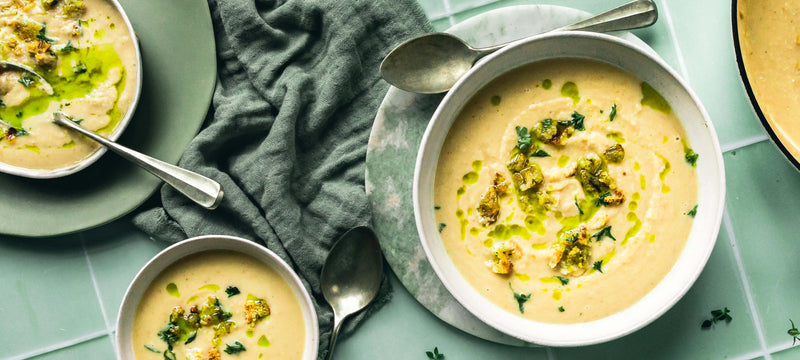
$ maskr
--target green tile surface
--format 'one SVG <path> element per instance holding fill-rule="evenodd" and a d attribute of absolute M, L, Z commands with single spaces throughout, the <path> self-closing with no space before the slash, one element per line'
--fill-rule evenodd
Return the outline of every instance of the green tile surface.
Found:
<path fill-rule="evenodd" d="M 799 243 L 796 232 L 800 211 L 795 204 L 800 197 L 800 172 L 794 169 L 771 142 L 762 141 L 765 133 L 749 107 L 737 74 L 730 33 L 730 0 L 680 1 L 657 0 L 661 18 L 655 26 L 635 32 L 680 73 L 685 74 L 712 117 L 724 148 L 728 185 L 727 216 L 709 264 L 695 285 L 678 304 L 650 326 L 616 341 L 591 347 L 550 349 L 509 347 L 479 340 L 438 320 L 414 300 L 393 275 L 389 275 L 395 289 L 392 302 L 370 318 L 353 334 L 341 339 L 335 359 L 426 359 L 425 352 L 436 347 L 450 359 L 629 359 L 800 359 L 800 349 L 792 346 L 788 318 L 800 325 Z M 120 302 L 131 279 L 146 262 L 167 244 L 155 242 L 133 228 L 128 217 L 99 228 L 63 238 L 44 240 L 9 238 L 0 239 L 0 338 L 14 341 L 0 341 L 0 359 L 18 359 L 33 356 L 37 359 L 114 359 L 113 329 Z M 525 4 L 549 4 L 573 7 L 596 13 L 626 2 L 626 0 L 499 0 L 419 0 L 438 32 L 455 23 L 498 7 Z M 734 321 L 701 331 L 700 324 L 710 310 L 728 306 Z M 738 147 L 754 141 L 754 146 Z"/>

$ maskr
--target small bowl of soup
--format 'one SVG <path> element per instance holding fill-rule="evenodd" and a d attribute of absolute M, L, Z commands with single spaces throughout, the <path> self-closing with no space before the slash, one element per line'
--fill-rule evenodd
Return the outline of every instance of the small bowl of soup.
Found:
<path fill-rule="evenodd" d="M 610 35 L 579 32 L 559 32 L 523 39 L 480 61 L 443 99 L 427 128 L 417 157 L 413 193 L 417 227 L 426 255 L 443 284 L 464 307 L 486 323 L 507 334 L 532 343 L 551 346 L 577 346 L 609 341 L 641 328 L 663 314 L 685 294 L 701 272 L 715 244 L 723 212 L 725 188 L 724 167 L 717 138 L 703 105 L 680 77 L 653 53 Z"/>
<path fill-rule="evenodd" d="M 262 359 L 312 360 L 317 358 L 318 338 L 318 325 L 313 303 L 306 288 L 291 267 L 271 251 L 249 240 L 234 237 L 213 235 L 192 238 L 168 247 L 157 255 L 140 270 L 128 289 L 119 311 L 116 332 L 117 351 L 121 359 L 140 360 L 184 359 L 197 360 L 228 358 L 233 355 L 243 358 Z"/>
<path fill-rule="evenodd" d="M 61 111 L 67 113 L 74 122 L 111 140 L 117 140 L 131 119 L 140 95 L 142 74 L 140 49 L 131 23 L 117 0 L 39 0 L 33 1 L 12 1 L 0 8 L 0 53 L 5 61 L 28 66 L 46 79 L 49 87 L 27 72 L 0 71 L 0 117 L 5 123 L 0 126 L 0 172 L 32 178 L 55 178 L 75 173 L 95 162 L 107 150 L 97 143 L 77 133 L 52 123 L 52 112 Z"/>

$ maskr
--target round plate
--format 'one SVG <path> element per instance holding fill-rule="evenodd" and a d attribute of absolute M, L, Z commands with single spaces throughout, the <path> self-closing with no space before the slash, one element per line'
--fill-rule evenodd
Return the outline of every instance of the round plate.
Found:
<path fill-rule="evenodd" d="M 139 39 L 142 57 L 143 76 L 141 98 L 133 118 L 118 143 L 173 164 L 177 162 L 191 139 L 195 136 L 205 118 L 216 79 L 216 63 L 214 37 L 207 3 L 202 0 L 167 1 L 151 0 L 120 0 Z M 94 164 L 78 173 L 58 179 L 30 179 L 0 173 L 0 187 L 3 191 L 3 199 L 0 203 L 0 217 L 4 221 L 0 233 L 28 237 L 54 236 L 83 230 L 103 224 L 127 214 L 147 199 L 162 182 L 145 171 L 113 154 L 107 154 Z M 180 61 L 176 61 L 174 54 L 184 54 Z"/>
<path fill-rule="evenodd" d="M 796 168 L 800 169 L 800 159 L 797 158 L 800 156 L 800 147 L 797 145 L 800 139 L 793 138 L 785 133 L 779 133 L 773 128 L 774 124 L 768 120 L 759 104 L 751 85 L 743 59 L 739 34 L 738 0 L 732 0 L 731 16 L 732 32 L 735 54 L 740 76 L 747 94 L 750 103 L 760 121 L 773 141 L 780 149 L 785 156 Z M 797 121 L 794 119 L 785 119 L 785 121 Z M 779 121 L 773 121 L 779 124 L 781 119 L 775 119 Z"/>
<path fill-rule="evenodd" d="M 391 87 L 378 110 L 368 145 L 366 164 L 366 190 L 373 209 L 373 224 L 388 262 L 402 283 L 419 302 L 440 319 L 468 333 L 490 341 L 511 345 L 526 345 L 527 343 L 504 334 L 485 324 L 469 312 L 450 294 L 436 275 L 427 259 L 416 229 L 412 199 L 412 190 L 415 162 L 422 136 L 443 95 L 422 95 L 410 93 Z M 478 15 L 450 28 L 447 32 L 457 35 L 473 46 L 482 47 L 515 40 L 576 22 L 589 16 L 586 12 L 570 8 L 546 5 L 521 5 L 497 9 Z M 617 35 L 650 53 L 655 55 L 654 51 L 634 35 L 626 32 Z"/>

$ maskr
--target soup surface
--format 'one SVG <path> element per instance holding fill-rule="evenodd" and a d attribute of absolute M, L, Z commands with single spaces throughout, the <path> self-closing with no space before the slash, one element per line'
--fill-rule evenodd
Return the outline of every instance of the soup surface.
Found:
<path fill-rule="evenodd" d="M 800 122 L 796 121 L 796 115 L 800 110 L 800 44 L 800 0 L 738 0 L 737 21 L 742 58 L 752 90 L 765 117 L 782 143 L 795 158 L 800 159 Z"/>
<path fill-rule="evenodd" d="M 666 100 L 648 84 L 614 66 L 586 60 L 564 59 L 530 64 L 510 72 L 489 83 L 467 103 L 448 134 L 439 159 L 435 182 L 435 211 L 442 240 L 454 264 L 477 291 L 503 309 L 526 318 L 549 323 L 577 323 L 599 319 L 625 309 L 643 297 L 669 272 L 686 243 L 697 209 L 696 155 L 690 148 L 682 126 Z"/>
<path fill-rule="evenodd" d="M 100 147 L 93 141 L 50 122 L 54 111 L 61 110 L 82 126 L 106 136 L 112 133 L 128 111 L 135 95 L 138 61 L 129 31 L 121 15 L 108 0 L 15 0 L 0 2 L 0 54 L 4 60 L 29 66 L 44 77 L 51 86 L 47 87 L 31 74 L 13 71 L 0 72 L 0 116 L 7 124 L 0 125 L 3 132 L 0 138 L 0 162 L 24 168 L 39 169 L 56 169 L 70 166 L 85 158 Z"/>
<path fill-rule="evenodd" d="M 290 287 L 277 272 L 258 260 L 238 252 L 222 251 L 210 251 L 188 256 L 169 267 L 154 280 L 143 296 L 134 319 L 133 338 L 134 355 L 137 360 L 173 358 L 180 359 L 302 359 L 305 343 L 304 317 L 298 301 Z"/>

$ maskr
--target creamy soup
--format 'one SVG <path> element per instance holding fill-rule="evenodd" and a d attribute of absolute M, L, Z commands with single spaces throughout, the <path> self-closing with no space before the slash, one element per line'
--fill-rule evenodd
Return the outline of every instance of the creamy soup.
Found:
<path fill-rule="evenodd" d="M 752 90 L 765 117 L 777 136 L 793 156 L 800 159 L 800 123 L 795 119 L 800 109 L 800 0 L 738 0 L 737 20 L 741 54 Z"/>
<path fill-rule="evenodd" d="M 583 60 L 563 59 L 532 64 L 512 71 L 491 82 L 469 101 L 451 128 L 440 155 L 435 182 L 435 208 L 441 239 L 457 268 L 478 292 L 500 307 L 521 317 L 549 323 L 576 323 L 600 319 L 629 307 L 653 288 L 673 266 L 687 240 L 697 209 L 697 158 L 668 102 L 653 88 L 632 75 L 609 65 Z"/>
<path fill-rule="evenodd" d="M 133 343 L 135 358 L 139 360 L 187 359 L 191 360 L 222 359 L 302 359 L 305 342 L 304 318 L 298 301 L 288 283 L 275 271 L 260 261 L 238 252 L 215 251 L 191 255 L 170 266 L 153 281 L 143 296 L 134 318 Z"/>
<path fill-rule="evenodd" d="M 45 77 L 52 89 L 47 87 L 31 74 L 7 70 L 0 73 L 0 117 L 7 123 L 0 125 L 3 132 L 0 138 L 0 162 L 24 168 L 39 169 L 56 169 L 70 166 L 85 158 L 100 146 L 82 136 L 51 123 L 52 113 L 57 110 L 63 111 L 82 126 L 106 136 L 112 133 L 128 111 L 135 94 L 138 66 L 133 40 L 121 15 L 108 0 L 0 0 L 0 52 L 4 60 L 30 66 Z"/>

